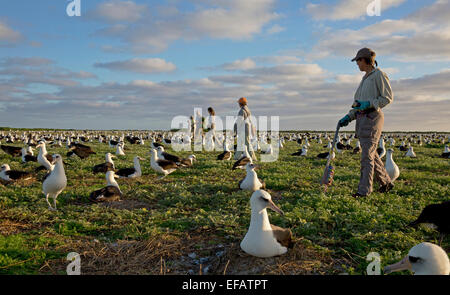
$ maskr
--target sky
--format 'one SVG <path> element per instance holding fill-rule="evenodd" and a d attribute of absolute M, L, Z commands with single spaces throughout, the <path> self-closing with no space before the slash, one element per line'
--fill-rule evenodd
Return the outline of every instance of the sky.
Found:
<path fill-rule="evenodd" d="M 0 126 L 25 128 L 126 129 L 170 129 L 173 117 L 194 115 L 194 108 L 202 108 L 204 116 L 211 105 L 219 117 L 236 116 L 238 111 L 237 98 L 246 97 L 253 116 L 279 116 L 280 130 L 333 130 L 338 122 L 350 109 L 355 92 L 363 75 L 351 60 L 360 48 L 368 47 L 376 51 L 379 68 L 388 74 L 395 100 L 383 109 L 385 116 L 384 131 L 450 131 L 450 0 L 202 0 L 133 1 L 109 0 L 80 0 L 80 15 L 68 16 L 67 7 L 75 2 L 66 0 L 2 1 L 0 12 Z M 375 9 L 379 3 L 380 13 L 368 13 L 368 5 Z M 354 130 L 354 121 L 345 129 Z"/>

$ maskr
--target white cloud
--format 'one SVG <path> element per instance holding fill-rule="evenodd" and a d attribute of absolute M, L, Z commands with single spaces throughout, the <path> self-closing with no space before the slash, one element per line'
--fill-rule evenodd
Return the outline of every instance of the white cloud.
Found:
<path fill-rule="evenodd" d="M 94 66 L 96 67 L 110 69 L 108 70 L 125 71 L 148 74 L 157 73 L 170 72 L 175 70 L 176 66 L 172 63 L 159 58 L 134 58 L 129 60 L 101 63 L 95 63 Z"/>
<path fill-rule="evenodd" d="M 390 76 L 394 74 L 398 73 L 401 71 L 397 68 L 391 67 L 387 67 L 382 69 L 388 76 Z"/>
<path fill-rule="evenodd" d="M 281 26 L 277 24 L 274 25 L 267 30 L 267 33 L 270 34 L 275 34 L 283 31 L 287 29 L 286 28 Z"/>
<path fill-rule="evenodd" d="M 197 40 L 203 38 L 221 39 L 242 40 L 249 39 L 262 32 L 263 27 L 280 16 L 273 11 L 275 0 L 235 0 L 219 1 L 199 1 L 194 9 L 179 10 L 175 7 L 158 7 L 158 11 L 164 11 L 168 12 L 146 18 L 142 18 L 131 25 L 116 24 L 97 31 L 96 35 L 102 35 L 119 39 L 125 46 L 137 53 L 158 53 L 166 50 L 171 43 L 179 39 L 190 40 Z"/>
<path fill-rule="evenodd" d="M 8 58 L 4 58 L 0 60 L 0 80 L 14 88 L 14 92 L 22 93 L 28 91 L 27 88 L 33 84 L 44 84 L 58 87 L 79 85 L 78 80 L 97 78 L 96 74 L 84 71 L 80 71 L 76 72 L 55 66 L 53 60 L 37 57 L 26 58 L 16 57 L 12 57 Z"/>
<path fill-rule="evenodd" d="M 98 5 L 96 9 L 91 16 L 97 19 L 109 22 L 135 22 L 142 18 L 147 9 L 147 5 L 139 5 L 131 1 L 110 1 L 108 2 L 104 2 Z"/>
<path fill-rule="evenodd" d="M 204 34 L 212 38 L 222 38 L 239 39 L 250 38 L 253 34 L 260 33 L 263 26 L 267 23 L 278 18 L 277 14 L 272 12 L 274 4 L 274 0 L 231 0 L 227 1 L 220 1 L 221 7 L 202 9 L 188 15 L 187 20 L 187 25 L 199 34 Z"/>
<path fill-rule="evenodd" d="M 301 60 L 299 57 L 290 55 L 283 55 L 281 56 L 266 56 L 256 57 L 255 60 L 259 62 L 273 64 L 278 64 L 293 63 L 297 63 L 301 61 Z"/>
<path fill-rule="evenodd" d="M 363 76 L 363 74 L 362 73 L 358 73 L 356 74 L 341 74 L 336 76 L 335 78 L 337 83 L 351 84 L 355 84 L 360 82 Z"/>
<path fill-rule="evenodd" d="M 306 7 L 306 11 L 311 14 L 314 19 L 321 20 L 334 20 L 357 19 L 367 15 L 367 6 L 374 0 L 339 0 L 335 5 L 329 4 L 318 4 L 308 3 Z M 402 4 L 406 0 L 381 0 L 381 12 L 395 6 Z"/>
<path fill-rule="evenodd" d="M 239 70 L 245 70 L 252 69 L 256 67 L 256 63 L 251 59 L 249 58 L 248 58 L 241 60 L 237 60 L 233 62 L 229 63 L 226 63 L 222 65 L 222 68 L 226 70 L 232 71 Z"/>
<path fill-rule="evenodd" d="M 0 21 L 0 47 L 13 45 L 17 43 L 23 38 L 20 32 L 18 32 L 9 27 L 4 23 Z"/>
<path fill-rule="evenodd" d="M 0 66 L 27 66 L 34 67 L 38 66 L 49 65 L 55 63 L 51 60 L 46 58 L 34 57 L 25 58 L 23 57 L 8 57 L 1 60 L 0 61 Z"/>
<path fill-rule="evenodd" d="M 325 58 L 331 55 L 339 55 L 346 56 L 350 59 L 355 55 L 357 50 L 363 47 L 369 47 L 376 51 L 378 56 L 384 56 L 388 55 L 398 60 L 407 61 L 435 61 L 450 60 L 450 24 L 447 22 L 450 17 L 450 0 L 437 0 L 431 6 L 427 6 L 399 20 L 385 20 L 362 28 L 358 30 L 349 29 L 331 30 L 323 33 L 321 38 L 308 55 L 309 59 L 320 59 Z"/>
<path fill-rule="evenodd" d="M 251 111 L 253 115 L 280 116 L 280 125 L 282 129 L 304 129 L 319 130 L 332 129 L 336 123 L 349 109 L 362 75 L 359 71 L 337 75 L 329 72 L 318 65 L 301 63 L 264 66 L 259 65 L 250 69 L 242 69 L 226 76 L 211 76 L 198 79 L 190 79 L 170 81 L 135 80 L 123 83 L 113 82 L 102 82 L 95 84 L 83 82 L 94 75 L 83 71 L 75 72 L 56 67 L 53 61 L 37 57 L 31 58 L 12 58 L 0 60 L 0 99 L 2 107 L 2 120 L 13 126 L 24 126 L 75 128 L 121 129 L 128 128 L 142 129 L 146 128 L 169 129 L 172 117 L 179 115 L 191 115 L 195 107 L 204 107 L 213 106 L 219 116 L 237 115 L 236 99 L 243 96 L 248 98 Z M 430 130 L 447 131 L 450 120 L 450 69 L 412 79 L 391 80 L 394 96 L 394 102 L 384 109 L 385 117 L 385 130 Z M 44 87 L 45 91 L 33 89 L 34 82 L 53 87 Z M 388 69 L 392 74 L 396 69 Z"/>

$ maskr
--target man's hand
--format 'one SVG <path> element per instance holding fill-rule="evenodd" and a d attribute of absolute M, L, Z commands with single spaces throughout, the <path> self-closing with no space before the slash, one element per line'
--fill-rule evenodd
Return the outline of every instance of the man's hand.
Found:
<path fill-rule="evenodd" d="M 339 125 L 340 127 L 344 127 L 348 125 L 349 124 L 351 120 L 349 116 L 347 114 L 346 116 L 339 120 Z"/>
<path fill-rule="evenodd" d="M 364 111 L 370 108 L 371 106 L 370 102 L 368 101 L 362 101 L 356 100 L 354 104 L 353 103 L 352 108 L 357 110 Z"/>

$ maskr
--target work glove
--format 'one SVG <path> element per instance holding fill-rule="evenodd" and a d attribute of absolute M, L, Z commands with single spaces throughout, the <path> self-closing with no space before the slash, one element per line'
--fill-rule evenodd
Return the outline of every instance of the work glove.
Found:
<path fill-rule="evenodd" d="M 339 125 L 340 127 L 344 127 L 348 125 L 349 124 L 351 120 L 349 116 L 347 115 L 345 116 L 341 119 L 339 121 Z"/>
<path fill-rule="evenodd" d="M 364 111 L 370 108 L 371 106 L 370 102 L 368 101 L 364 101 L 356 100 L 352 106 L 353 109 L 361 111 Z"/>

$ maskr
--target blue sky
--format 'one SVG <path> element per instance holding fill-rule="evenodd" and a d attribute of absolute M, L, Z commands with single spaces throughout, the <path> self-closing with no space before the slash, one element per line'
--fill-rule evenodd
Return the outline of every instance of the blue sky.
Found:
<path fill-rule="evenodd" d="M 347 111 L 362 75 L 350 60 L 361 47 L 369 46 L 377 52 L 380 68 L 389 74 L 394 92 L 394 103 L 385 109 L 385 130 L 426 130 L 449 131 L 450 98 L 448 78 L 450 74 L 450 39 L 449 32 L 450 4 L 448 0 L 381 0 L 381 16 L 368 17 L 365 8 L 372 1 L 358 0 L 315 1 L 249 0 L 245 1 L 231 0 L 153 1 L 81 0 L 81 16 L 70 17 L 65 13 L 69 1 L 62 0 L 18 1 L 3 2 L 0 15 L 0 126 L 23 127 L 115 129 L 168 129 L 173 115 L 192 115 L 194 107 L 214 107 L 219 116 L 233 115 L 237 113 L 236 99 L 246 95 L 253 115 L 280 116 L 281 129 L 303 129 L 330 130 Z"/>

